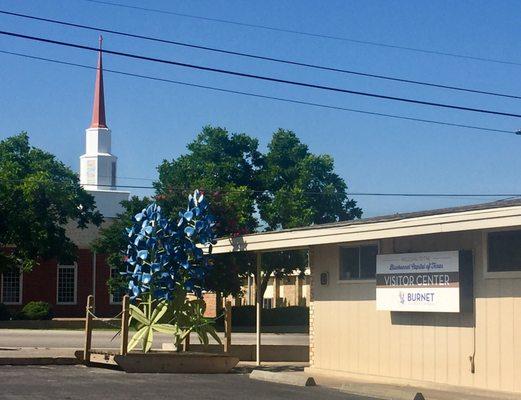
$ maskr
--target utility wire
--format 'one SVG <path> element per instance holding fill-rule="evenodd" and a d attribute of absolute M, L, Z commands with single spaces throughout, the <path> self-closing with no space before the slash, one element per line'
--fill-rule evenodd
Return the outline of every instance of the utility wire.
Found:
<path fill-rule="evenodd" d="M 483 127 L 479 126 L 462 124 L 433 120 L 410 117 L 401 115 L 381 113 L 330 105 L 272 96 L 263 95 L 255 93 L 233 90 L 210 86 L 179 81 L 163 78 L 126 72 L 104 68 L 103 71 L 109 73 L 161 82 L 205 89 L 215 91 L 240 95 L 264 99 L 328 109 L 382 117 L 446 126 L 497 133 L 518 134 L 517 132 L 513 131 Z M 0 50 L 0 53 L 17 56 L 25 58 L 43 61 L 64 65 L 96 70 L 97 67 L 42 57 L 34 56 L 26 54 Z"/>
<path fill-rule="evenodd" d="M 459 194 L 455 193 L 401 193 L 397 192 L 391 193 L 387 192 L 346 192 L 346 195 L 351 196 L 393 197 L 434 197 L 457 198 L 457 197 L 466 198 L 485 197 L 483 198 L 497 197 L 514 198 L 521 197 L 521 193 L 514 194 L 510 193 L 484 193 L 480 194 L 474 193 L 463 193 Z M 259 190 L 247 189 L 243 190 L 237 189 L 207 188 L 202 190 L 210 191 L 215 191 L 227 193 L 246 193 L 259 194 L 265 193 L 269 190 Z M 91 186 L 126 188 L 141 189 L 150 189 L 155 190 L 157 189 L 153 186 L 125 185 L 89 185 Z M 339 193 L 332 193 L 313 191 L 303 191 L 301 194 L 313 196 L 333 196 Z M 194 190 L 184 187 L 165 186 L 167 189 L 176 190 L 183 192 L 191 192 Z M 87 187 L 89 184 L 85 184 Z"/>
<path fill-rule="evenodd" d="M 346 195 L 351 196 L 366 196 L 389 197 L 460 197 L 464 198 L 481 197 L 487 198 L 494 197 L 499 197 L 516 198 L 521 197 L 521 193 L 480 193 L 482 194 L 474 193 L 414 193 L 392 192 L 346 192 Z M 243 193 L 262 194 L 270 191 L 267 189 L 262 190 L 246 189 L 207 188 L 202 188 L 201 190 L 228 193 Z M 93 186 L 119 188 L 146 189 L 156 190 L 157 188 L 153 186 L 131 185 L 90 184 L 82 184 L 82 186 Z M 338 192 L 330 193 L 318 191 L 302 191 L 301 194 L 310 195 L 333 196 L 339 194 Z M 166 189 L 171 190 L 177 190 L 183 192 L 192 192 L 194 189 L 178 186 L 170 186 L 166 185 Z M 7 179 L 2 179 L 3 181 L 14 182 L 23 182 L 23 180 Z"/>
<path fill-rule="evenodd" d="M 435 107 L 495 115 L 521 118 L 521 114 L 510 113 L 493 110 L 483 109 L 440 103 L 386 95 L 366 92 L 308 83 L 265 76 L 204 66 L 151 57 L 135 54 L 103 49 L 104 53 L 130 58 L 184 67 L 223 74 L 248 78 L 266 81 L 329 91 L 382 99 Z M 0 34 L 15 37 L 46 43 L 54 44 L 69 47 L 98 52 L 99 48 L 82 45 L 39 37 L 4 31 L 0 31 Z"/>
<path fill-rule="evenodd" d="M 448 52 L 392 44 L 383 42 L 367 41 L 333 35 L 321 34 L 275 27 L 271 26 L 256 24 L 245 23 L 237 21 L 207 17 L 196 15 L 138 6 L 134 6 L 115 2 L 100 0 L 83 0 L 88 2 L 123 8 L 132 9 L 187 18 L 227 24 L 245 27 L 293 34 L 311 37 L 348 42 L 364 45 L 403 50 L 413 52 L 471 60 L 483 62 L 495 63 L 508 65 L 521 66 L 521 62 L 492 58 L 474 56 Z"/>
<path fill-rule="evenodd" d="M 521 99 L 521 96 L 461 87 L 395 77 L 385 75 L 375 74 L 351 70 L 289 60 L 271 57 L 216 48 L 195 44 L 136 34 L 69 22 L 61 20 L 52 19 L 2 10 L 0 10 L 0 14 L 2 14 L 34 20 L 72 27 L 117 35 L 127 37 L 191 48 L 254 59 L 304 67 L 320 70 L 335 72 L 371 78 L 424 86 L 444 89 L 499 97 L 515 99 Z"/>

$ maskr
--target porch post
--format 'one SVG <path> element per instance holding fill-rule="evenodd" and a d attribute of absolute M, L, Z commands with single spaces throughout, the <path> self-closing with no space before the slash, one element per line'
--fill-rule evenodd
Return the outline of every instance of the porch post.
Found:
<path fill-rule="evenodd" d="M 256 362 L 257 366 L 261 366 L 261 313 L 262 305 L 261 282 L 261 259 L 262 255 L 259 251 L 256 256 L 256 286 L 255 284 L 256 292 Z"/>

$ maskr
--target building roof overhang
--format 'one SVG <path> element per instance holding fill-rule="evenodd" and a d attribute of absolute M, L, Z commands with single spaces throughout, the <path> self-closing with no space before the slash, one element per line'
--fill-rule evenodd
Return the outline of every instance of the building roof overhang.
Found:
<path fill-rule="evenodd" d="M 389 238 L 477 230 L 516 227 L 521 227 L 521 200 L 512 200 L 468 206 L 403 214 L 396 214 L 387 216 L 312 226 L 303 228 L 251 234 L 233 238 L 221 238 L 213 248 L 215 254 L 242 251 L 272 251 L 321 245 L 374 240 Z"/>

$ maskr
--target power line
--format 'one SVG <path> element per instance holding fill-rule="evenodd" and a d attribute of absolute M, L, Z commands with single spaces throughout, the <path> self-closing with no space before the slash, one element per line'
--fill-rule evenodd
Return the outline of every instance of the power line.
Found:
<path fill-rule="evenodd" d="M 516 198 L 521 197 L 521 193 L 415 193 L 393 192 L 345 192 L 349 196 L 364 196 L 387 197 L 451 197 L 449 198 L 457 197 L 466 198 L 481 197 L 486 198 L 495 197 Z M 268 192 L 270 190 L 238 189 L 214 188 L 202 188 L 199 190 L 227 193 L 245 193 L 260 194 Z M 99 184 L 81 184 L 84 186 L 92 186 L 120 188 L 147 189 L 156 190 L 155 186 L 133 185 L 121 185 Z M 302 191 L 301 194 L 310 195 L 333 196 L 339 194 L 338 192 L 333 193 L 329 193 L 317 191 Z M 174 190 L 191 193 L 194 189 L 178 186 L 165 186 L 169 190 Z M 16 182 L 23 182 L 23 180 L 7 179 L 2 179 L 3 181 Z"/>
<path fill-rule="evenodd" d="M 424 101 L 413 99 L 359 91 L 296 81 L 289 80 L 265 76 L 198 65 L 151 57 L 135 54 L 103 49 L 104 53 L 130 58 L 184 67 L 205 71 L 266 81 L 329 91 L 381 99 L 435 107 L 488 114 L 502 116 L 521 118 L 521 114 L 517 114 L 485 109 L 481 109 L 434 102 Z M 39 37 L 4 31 L 0 31 L 0 34 L 15 37 L 46 43 L 92 51 L 100 51 L 98 48 Z"/>
<path fill-rule="evenodd" d="M 360 40 L 351 38 L 332 35 L 314 33 L 264 25 L 247 23 L 236 21 L 207 17 L 196 15 L 138 6 L 135 6 L 119 3 L 101 0 L 83 0 L 88 2 L 143 11 L 176 16 L 186 18 L 195 19 L 232 25 L 265 30 L 287 33 L 305 36 L 353 43 L 400 50 L 442 56 L 464 59 L 483 62 L 495 63 L 508 65 L 521 66 L 521 62 L 485 57 L 481 57 L 461 54 L 407 46 L 396 45 L 388 43 L 382 42 Z"/>
<path fill-rule="evenodd" d="M 402 193 L 396 192 L 392 193 L 378 192 L 346 192 L 346 195 L 351 196 L 363 196 L 386 197 L 459 197 L 463 198 L 484 197 L 510 197 L 514 198 L 521 197 L 521 193 L 514 194 L 510 193 L 487 193 L 483 194 L 471 193 Z M 269 190 L 256 190 L 250 189 L 240 190 L 238 189 L 234 190 L 222 188 L 208 188 L 200 190 L 213 191 L 217 191 L 227 193 L 242 193 L 246 192 L 254 194 L 261 194 L 266 192 Z M 157 189 L 153 186 L 121 185 L 116 185 L 115 187 L 125 188 L 146 189 Z M 316 195 L 333 196 L 339 193 L 330 193 L 314 191 L 303 191 L 302 193 L 306 195 Z M 167 189 L 189 192 L 194 190 L 184 187 L 167 186 Z M 109 187 L 114 187 L 111 185 L 98 185 L 96 186 Z"/>
<path fill-rule="evenodd" d="M 295 61 L 235 51 L 216 48 L 212 47 L 177 41 L 119 31 L 86 25 L 73 23 L 65 21 L 34 16 L 2 10 L 0 10 L 0 14 L 2 14 L 34 20 L 72 27 L 106 33 L 127 37 L 140 39 L 179 46 L 214 52 L 279 63 L 310 68 L 314 69 L 348 74 L 352 75 L 404 83 L 450 90 L 515 99 L 521 99 L 521 96 L 461 87 L 422 81 L 408 79 L 345 69 Z"/>
<path fill-rule="evenodd" d="M 472 125 L 461 124 L 441 121 L 417 118 L 400 115 L 375 112 L 364 110 L 347 108 L 343 107 L 291 99 L 279 97 L 263 95 L 255 93 L 233 90 L 210 86 L 179 81 L 163 78 L 126 72 L 104 68 L 104 72 L 143 79 L 204 89 L 221 92 L 241 95 L 258 98 L 315 107 L 326 109 L 349 112 L 367 115 L 411 121 L 460 128 L 477 130 L 486 132 L 516 134 L 517 132 L 507 130 L 490 128 Z M 26 54 L 0 50 L 0 53 L 64 65 L 96 70 L 97 68 L 92 66 L 42 57 L 34 56 Z"/>

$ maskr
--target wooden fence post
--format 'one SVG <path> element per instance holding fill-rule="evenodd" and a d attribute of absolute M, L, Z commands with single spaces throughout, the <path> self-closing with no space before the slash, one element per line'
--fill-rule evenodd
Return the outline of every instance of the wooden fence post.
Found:
<path fill-rule="evenodd" d="M 228 299 L 225 304 L 225 335 L 224 352 L 226 353 L 230 353 L 231 349 L 231 325 L 232 321 L 231 317 L 232 317 L 231 313 L 232 313 L 231 303 Z"/>
<path fill-rule="evenodd" d="M 130 312 L 129 305 L 129 297 L 130 296 L 126 295 L 123 297 L 122 306 L 121 331 L 122 335 L 120 354 L 122 355 L 126 355 L 128 350 L 129 323 L 129 316 Z"/>
<path fill-rule="evenodd" d="M 92 313 L 93 309 L 94 299 L 93 295 L 89 295 L 87 298 L 86 312 L 85 323 L 85 333 L 84 356 L 84 361 L 86 364 L 90 363 L 90 358 L 92 338 L 92 318 L 93 320 Z"/>
<path fill-rule="evenodd" d="M 185 352 L 189 351 L 190 341 L 190 334 L 188 334 L 185 338 L 184 342 L 183 343 L 183 351 L 185 351 Z"/>

